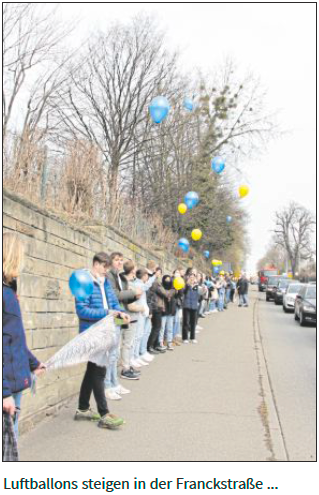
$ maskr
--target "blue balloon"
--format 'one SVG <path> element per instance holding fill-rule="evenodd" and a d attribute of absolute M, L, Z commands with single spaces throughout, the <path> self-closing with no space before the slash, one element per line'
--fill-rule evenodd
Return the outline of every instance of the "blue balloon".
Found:
<path fill-rule="evenodd" d="M 150 106 L 149 104 L 149 109 L 151 117 L 155 123 L 161 123 L 165 118 L 168 114 L 170 108 L 168 100 L 164 97 L 162 96 L 158 96 L 152 100 Z"/>
<path fill-rule="evenodd" d="M 232 218 L 229 214 L 226 218 L 226 222 L 229 223 L 232 221 Z"/>
<path fill-rule="evenodd" d="M 209 258 L 210 252 L 207 250 L 206 249 L 203 253 L 205 257 L 205 258 Z"/>
<path fill-rule="evenodd" d="M 184 203 L 187 205 L 188 209 L 191 209 L 197 205 L 199 201 L 199 196 L 196 192 L 192 191 L 191 191 L 187 193 L 184 198 Z"/>
<path fill-rule="evenodd" d="M 182 238 L 180 239 L 179 239 L 178 243 L 178 247 L 184 251 L 185 252 L 187 252 L 189 249 L 190 244 L 188 240 L 186 238 Z"/>
<path fill-rule="evenodd" d="M 220 272 L 221 268 L 220 266 L 214 266 L 213 268 L 213 272 L 214 274 L 218 274 Z"/>
<path fill-rule="evenodd" d="M 216 157 L 212 159 L 211 163 L 211 167 L 213 171 L 219 174 L 220 173 L 224 170 L 225 166 L 225 164 L 224 160 L 220 157 Z"/>
<path fill-rule="evenodd" d="M 89 297 L 93 292 L 93 281 L 91 276 L 88 271 L 82 270 L 78 270 L 73 272 L 69 280 L 69 286 L 72 293 L 78 300 L 82 301 Z"/>
<path fill-rule="evenodd" d="M 189 110 L 187 111 L 192 111 L 194 107 L 194 105 L 193 101 L 189 98 L 185 98 L 183 104 L 185 109 Z"/>

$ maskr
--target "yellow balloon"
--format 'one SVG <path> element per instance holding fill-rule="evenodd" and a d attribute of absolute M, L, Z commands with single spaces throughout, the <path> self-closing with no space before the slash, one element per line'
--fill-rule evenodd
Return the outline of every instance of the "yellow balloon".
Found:
<path fill-rule="evenodd" d="M 225 275 L 225 272 L 224 271 L 220 271 L 220 275 Z"/>
<path fill-rule="evenodd" d="M 240 198 L 242 198 L 248 195 L 249 191 L 249 187 L 246 185 L 242 185 L 240 186 L 239 186 L 238 190 Z"/>
<path fill-rule="evenodd" d="M 183 289 L 185 287 L 185 283 L 183 278 L 181 277 L 176 277 L 173 282 L 173 285 L 174 287 L 177 291 Z"/>
<path fill-rule="evenodd" d="M 186 204 L 182 203 L 181 202 L 178 206 L 178 210 L 181 215 L 182 213 L 182 215 L 186 213 L 187 209 L 188 209 Z"/>
<path fill-rule="evenodd" d="M 219 264 L 219 260 L 217 260 L 213 259 L 211 263 L 212 263 L 213 266 L 218 266 Z"/>
<path fill-rule="evenodd" d="M 192 239 L 195 241 L 197 241 L 201 239 L 202 235 L 202 231 L 199 229 L 194 229 L 191 234 Z"/>

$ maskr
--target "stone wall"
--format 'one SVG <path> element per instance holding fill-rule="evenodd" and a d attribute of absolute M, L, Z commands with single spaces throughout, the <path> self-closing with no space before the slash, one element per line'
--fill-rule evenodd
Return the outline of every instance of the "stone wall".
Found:
<path fill-rule="evenodd" d="M 46 211 L 40 209 L 26 200 L 4 190 L 3 205 L 3 223 L 4 231 L 17 231 L 23 240 L 26 251 L 25 263 L 18 285 L 18 294 L 21 305 L 28 346 L 43 363 L 62 346 L 78 333 L 78 322 L 74 308 L 74 300 L 68 287 L 68 280 L 73 270 L 91 266 L 93 254 L 100 251 L 121 251 L 125 258 L 133 259 L 141 266 L 145 266 L 148 259 L 155 259 L 167 272 L 173 269 L 180 263 L 175 259 L 167 259 L 142 247 L 111 227 L 93 226 L 84 228 L 76 228 Z M 21 426 L 22 430 L 28 429 L 43 418 L 56 412 L 63 402 L 78 392 L 81 378 L 83 374 L 83 365 L 68 369 L 49 373 L 45 377 L 38 380 L 36 394 L 32 395 L 29 390 L 24 393 Z"/>

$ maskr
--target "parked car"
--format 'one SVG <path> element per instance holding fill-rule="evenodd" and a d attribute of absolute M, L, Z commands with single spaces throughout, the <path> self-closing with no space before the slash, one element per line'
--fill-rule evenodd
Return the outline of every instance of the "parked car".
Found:
<path fill-rule="evenodd" d="M 283 311 L 286 312 L 293 312 L 294 310 L 296 297 L 303 284 L 302 284 L 298 282 L 293 282 L 289 284 L 285 293 L 283 296 Z"/>
<path fill-rule="evenodd" d="M 266 301 L 274 300 L 274 297 L 276 290 L 277 285 L 279 281 L 284 280 L 289 280 L 289 278 L 284 276 L 276 275 L 278 276 L 269 276 L 266 285 Z"/>
<path fill-rule="evenodd" d="M 295 304 L 295 308 L 294 312 L 295 320 L 299 320 L 301 326 L 305 325 L 307 321 L 310 321 L 316 323 L 316 286 L 313 284 L 306 284 L 300 288 L 299 292 L 296 297 Z"/>
<path fill-rule="evenodd" d="M 277 283 L 276 287 L 274 289 L 273 293 L 274 303 L 277 305 L 283 304 L 283 296 L 286 292 L 287 289 L 291 283 L 295 282 L 297 282 L 293 280 L 289 278 L 290 279 L 280 279 Z"/>

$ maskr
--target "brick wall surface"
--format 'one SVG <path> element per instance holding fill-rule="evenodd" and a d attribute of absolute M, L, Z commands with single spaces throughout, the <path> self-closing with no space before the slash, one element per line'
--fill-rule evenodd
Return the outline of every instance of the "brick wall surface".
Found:
<path fill-rule="evenodd" d="M 133 259 L 141 266 L 145 266 L 149 259 L 154 259 L 167 271 L 171 271 L 180 263 L 175 259 L 167 259 L 142 247 L 111 227 L 95 226 L 80 229 L 73 226 L 23 199 L 5 191 L 3 199 L 3 223 L 4 231 L 18 231 L 24 243 L 26 252 L 23 270 L 18 285 L 18 293 L 22 311 L 28 346 L 41 361 L 45 361 L 78 332 L 78 321 L 75 313 L 74 300 L 68 287 L 68 280 L 73 270 L 91 266 L 92 256 L 99 251 L 121 251 L 125 258 Z M 38 381 L 36 394 L 32 395 L 29 389 L 24 393 L 20 425 L 23 431 L 28 429 L 47 416 L 56 412 L 63 402 L 78 392 L 81 378 L 83 374 L 83 366 L 77 366 L 69 369 L 49 373 Z"/>

